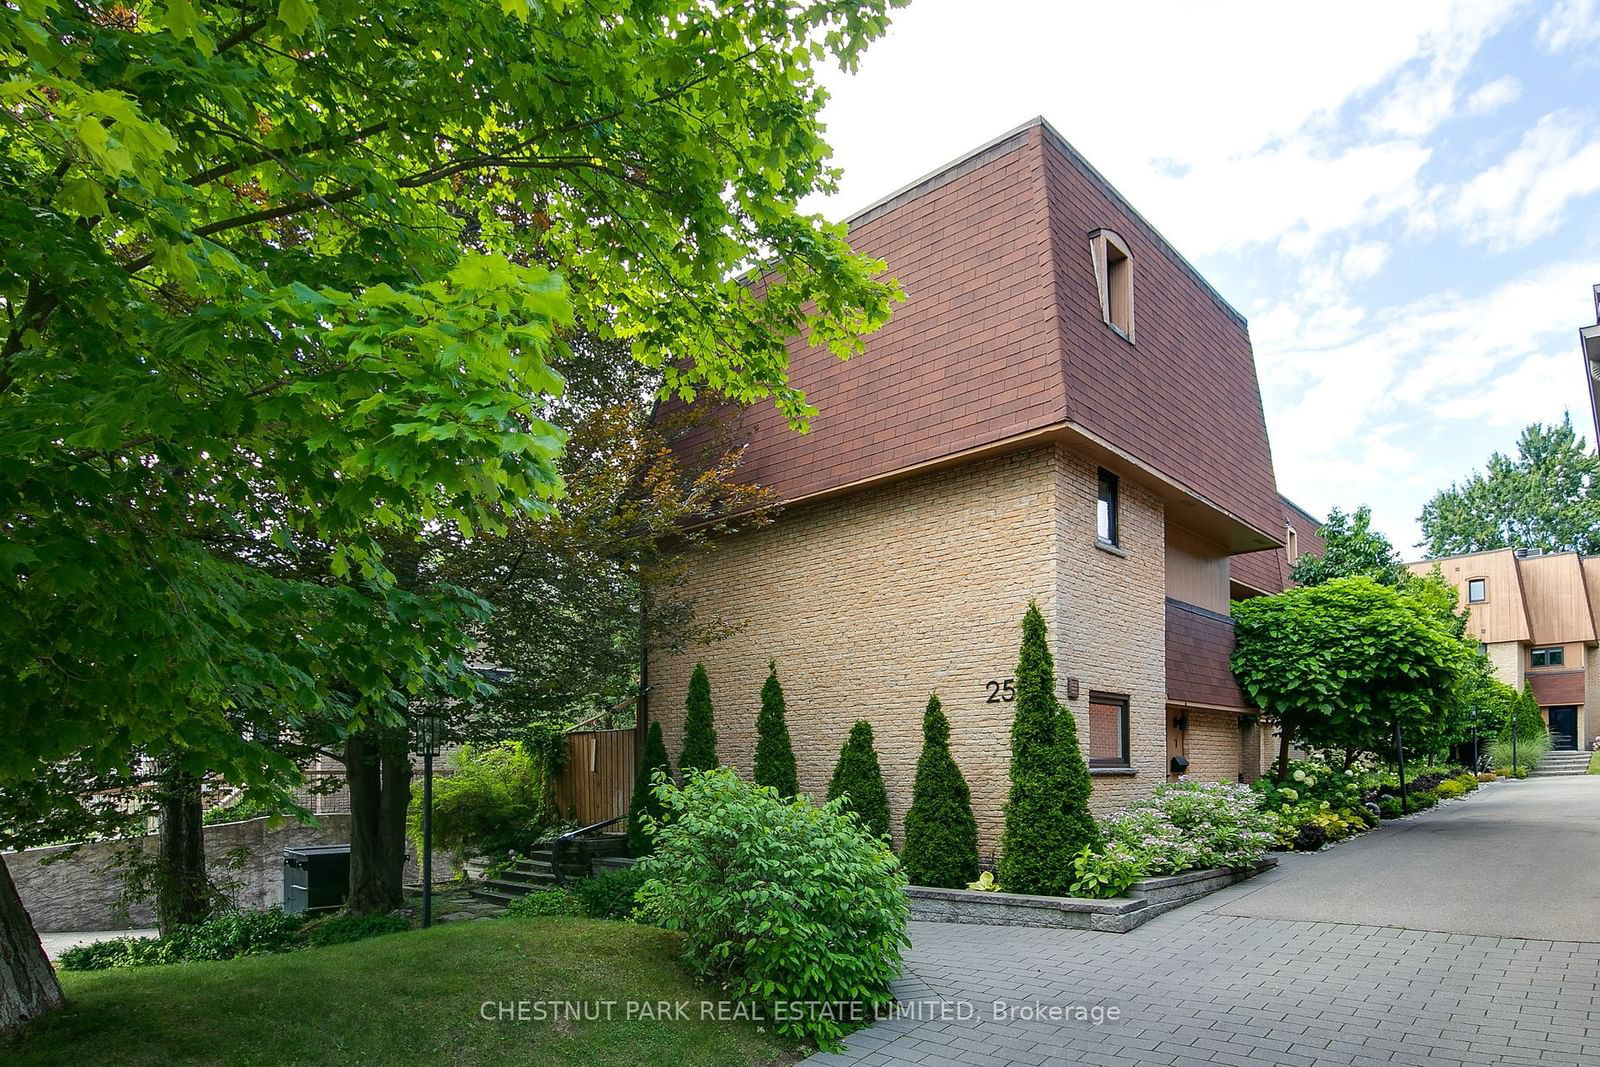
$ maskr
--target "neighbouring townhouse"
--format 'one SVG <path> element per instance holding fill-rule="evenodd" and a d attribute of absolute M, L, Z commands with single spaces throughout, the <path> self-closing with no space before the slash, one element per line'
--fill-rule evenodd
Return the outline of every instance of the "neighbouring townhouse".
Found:
<path fill-rule="evenodd" d="M 808 435 L 796 434 L 770 409 L 743 412 L 747 476 L 774 489 L 784 506 L 772 525 L 727 536 L 689 562 L 697 596 L 741 629 L 710 647 L 651 657 L 647 714 L 663 723 L 670 754 L 681 746 L 684 693 L 697 658 L 710 673 L 721 761 L 750 773 L 761 684 L 774 658 L 784 686 L 803 791 L 822 793 L 853 721 L 873 723 L 898 835 L 909 804 L 927 694 L 937 690 L 951 721 L 953 750 L 968 779 L 986 853 L 997 847 L 1007 789 L 1014 670 L 1025 606 L 1036 598 L 1051 628 L 1060 698 L 1076 717 L 1099 811 L 1114 808 L 1178 774 L 1230 781 L 1256 775 L 1269 745 L 1232 677 L 1230 599 L 1282 590 L 1293 551 L 1319 550 L 1316 519 L 1283 500 L 1277 490 L 1246 320 L 1044 120 L 1031 121 L 878 203 L 849 221 L 853 245 L 887 261 L 908 297 L 860 356 L 845 363 L 798 340 L 791 345 L 792 377 L 820 410 Z"/>
<path fill-rule="evenodd" d="M 1501 680 L 1519 689 L 1530 684 L 1549 728 L 1554 750 L 1600 749 L 1600 556 L 1583 557 L 1574 552 L 1542 554 L 1534 550 L 1506 548 L 1409 563 L 1411 571 L 1424 576 L 1436 566 L 1455 587 L 1469 617 L 1468 633 L 1478 638 Z M 1580 327 L 1580 342 L 1598 448 L 1600 444 L 1600 284 L 1591 287 L 1597 324 Z"/>
<path fill-rule="evenodd" d="M 1456 589 L 1469 614 L 1468 633 L 1480 641 L 1501 681 L 1520 689 L 1529 684 L 1546 720 L 1555 750 L 1591 749 L 1600 730 L 1600 660 L 1596 620 L 1600 618 L 1600 557 L 1583 557 L 1574 552 L 1548 554 L 1509 548 L 1409 563 L 1412 572 L 1426 576 L 1436 565 Z"/>

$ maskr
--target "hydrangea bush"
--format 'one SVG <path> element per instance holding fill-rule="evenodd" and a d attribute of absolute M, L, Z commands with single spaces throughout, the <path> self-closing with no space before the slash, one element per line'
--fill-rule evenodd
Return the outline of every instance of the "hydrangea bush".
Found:
<path fill-rule="evenodd" d="M 1146 876 L 1175 874 L 1187 870 L 1220 867 L 1244 867 L 1256 863 L 1276 843 L 1276 819 L 1262 807 L 1260 796 L 1249 787 L 1225 783 L 1205 783 L 1182 780 L 1157 786 L 1152 795 L 1105 819 L 1102 825 L 1108 848 L 1115 856 L 1133 856 Z"/>

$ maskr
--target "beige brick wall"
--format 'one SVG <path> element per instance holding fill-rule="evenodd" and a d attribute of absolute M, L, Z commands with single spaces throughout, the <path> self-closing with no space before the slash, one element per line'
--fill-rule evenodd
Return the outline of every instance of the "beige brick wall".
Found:
<path fill-rule="evenodd" d="M 1527 655 L 1526 646 L 1517 642 L 1497 642 L 1488 644 L 1486 650 L 1496 676 L 1503 682 L 1519 690 L 1523 688 L 1525 682 Z"/>
<path fill-rule="evenodd" d="M 1119 536 L 1125 555 L 1115 555 L 1096 546 L 1097 467 L 1091 460 L 1062 448 L 1056 452 L 1057 522 L 1056 611 L 1050 621 L 1055 634 L 1056 668 L 1063 701 L 1077 716 L 1080 741 L 1087 744 L 1087 708 L 1091 690 L 1128 697 L 1132 775 L 1095 774 L 1091 804 L 1097 812 L 1113 811 L 1166 779 L 1165 592 L 1166 541 L 1162 501 L 1125 478 L 1120 483 Z M 1080 679 L 1079 700 L 1066 701 L 1065 678 Z"/>
<path fill-rule="evenodd" d="M 1068 676 L 1080 679 L 1080 698 L 1069 703 L 1083 724 L 1091 689 L 1129 696 L 1134 777 L 1095 778 L 1095 807 L 1104 811 L 1164 780 L 1164 541 L 1160 503 L 1136 485 L 1123 481 L 1122 524 L 1125 558 L 1094 548 L 1095 467 L 1072 452 L 1043 448 L 968 464 L 840 498 L 786 510 L 767 528 L 726 538 L 692 563 L 692 579 L 709 605 L 743 628 L 715 645 L 651 659 L 651 715 L 660 721 L 674 762 L 681 746 L 684 693 L 696 658 L 708 666 L 722 762 L 750 774 L 759 694 L 769 657 L 777 659 L 803 791 L 822 795 L 850 726 L 861 717 L 873 722 L 898 841 L 920 749 L 922 714 L 929 691 L 937 689 L 951 722 L 952 750 L 970 784 L 985 857 L 998 846 L 1007 782 L 1012 704 L 987 702 L 987 681 L 1013 677 L 1025 605 L 1035 596 L 1051 624 L 1062 701 Z"/>
<path fill-rule="evenodd" d="M 1184 755 L 1190 760 L 1186 777 L 1204 781 L 1237 782 L 1241 769 L 1241 732 L 1238 725 L 1238 713 L 1184 709 L 1181 713 L 1187 718 L 1187 729 L 1183 735 Z"/>

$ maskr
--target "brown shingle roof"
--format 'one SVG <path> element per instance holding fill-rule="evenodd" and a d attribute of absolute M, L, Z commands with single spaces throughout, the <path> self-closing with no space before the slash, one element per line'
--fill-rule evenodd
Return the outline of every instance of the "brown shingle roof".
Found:
<path fill-rule="evenodd" d="M 749 442 L 743 473 L 791 502 L 1047 431 L 1084 435 L 1222 517 L 1240 548 L 1282 538 L 1282 509 L 1277 496 L 1248 333 L 1243 319 L 1048 125 L 1037 119 L 857 216 L 849 233 L 854 248 L 885 260 L 907 293 L 888 325 L 868 339 L 865 353 L 845 363 L 797 338 L 790 345 L 791 377 L 819 410 L 807 435 L 796 434 L 768 405 L 744 411 L 741 427 Z M 1087 235 L 1100 227 L 1115 230 L 1133 249 L 1137 344 L 1129 344 L 1102 322 Z"/>

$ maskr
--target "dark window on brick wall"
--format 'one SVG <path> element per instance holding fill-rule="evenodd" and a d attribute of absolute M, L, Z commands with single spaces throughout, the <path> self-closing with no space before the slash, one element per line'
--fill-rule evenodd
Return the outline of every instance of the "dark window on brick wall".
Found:
<path fill-rule="evenodd" d="M 1129 739 L 1129 705 L 1126 697 L 1091 692 L 1088 713 L 1088 763 L 1090 767 L 1128 767 L 1131 762 Z"/>
<path fill-rule="evenodd" d="M 1119 515 L 1119 486 L 1117 476 L 1101 468 L 1098 472 L 1097 530 L 1097 539 L 1105 544 L 1120 546 Z"/>

